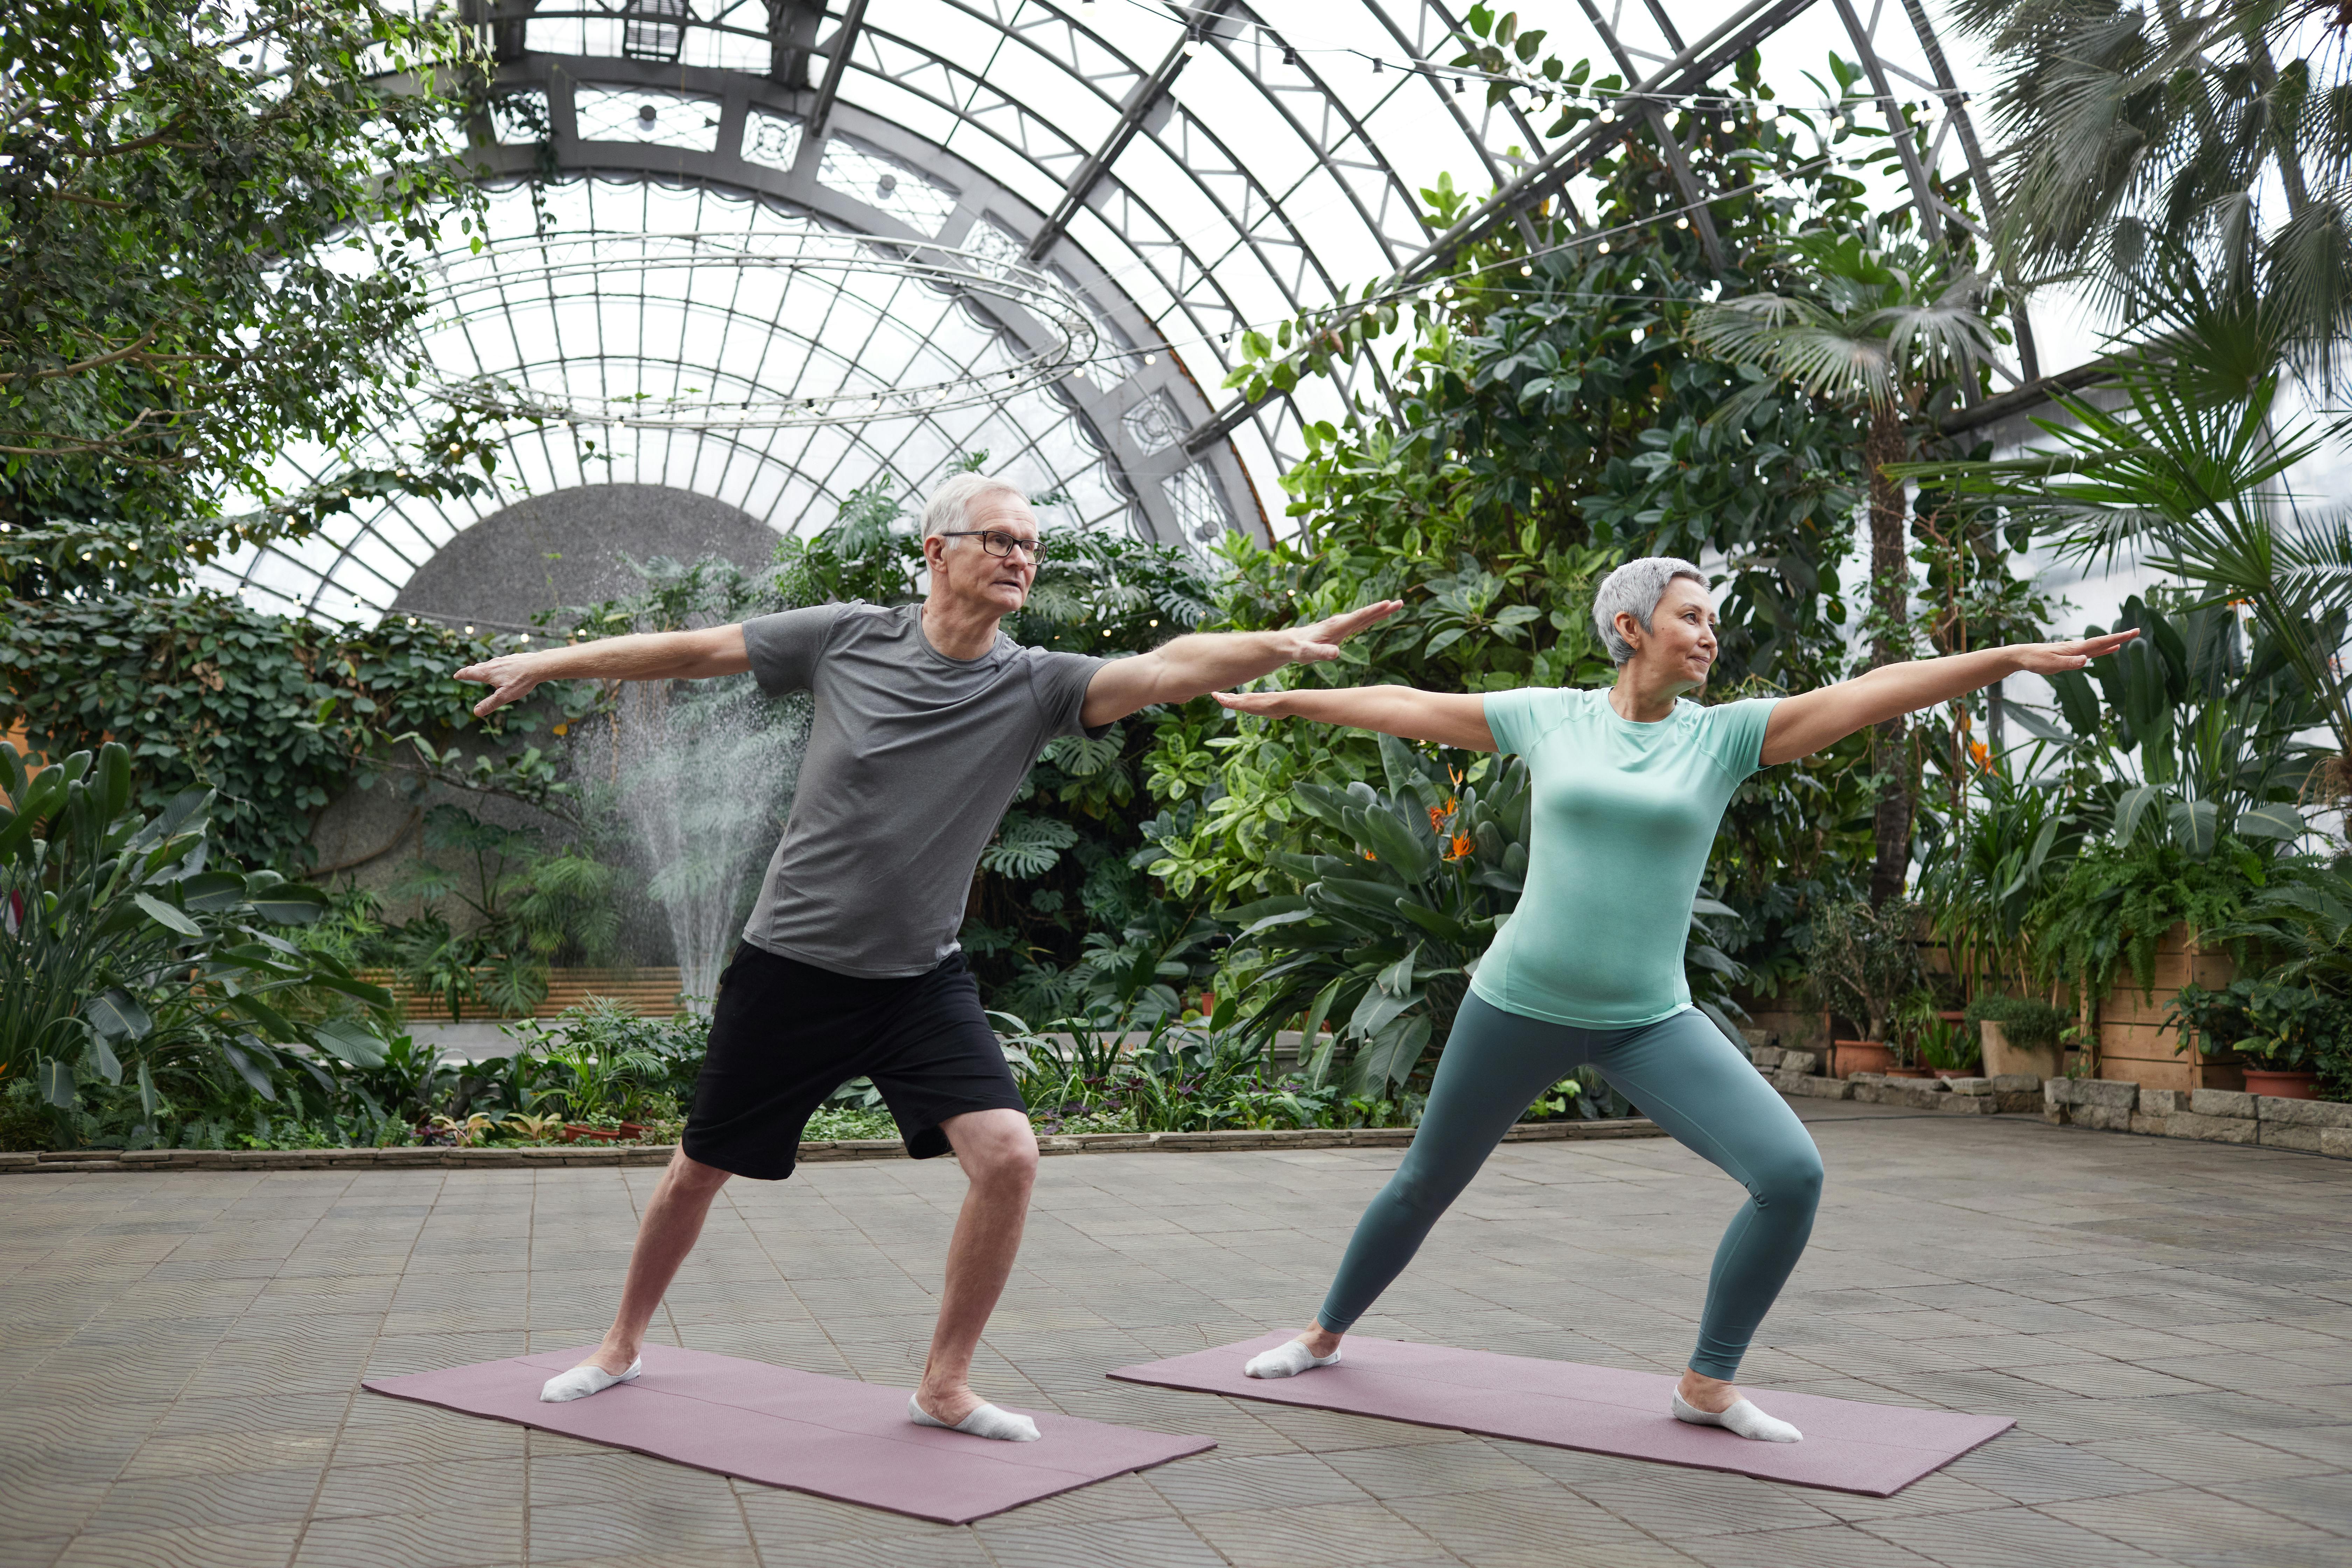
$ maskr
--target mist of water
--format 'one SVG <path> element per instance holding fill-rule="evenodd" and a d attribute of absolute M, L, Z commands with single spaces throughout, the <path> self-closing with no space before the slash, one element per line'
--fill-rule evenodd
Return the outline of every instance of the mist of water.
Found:
<path fill-rule="evenodd" d="M 777 842 L 797 779 L 809 726 L 805 699 L 779 703 L 764 699 L 748 676 L 690 683 L 653 682 L 624 686 L 614 716 L 608 787 L 620 819 L 627 826 L 648 876 L 648 889 L 666 913 L 685 995 L 708 1003 L 737 940 L 759 877 Z"/>

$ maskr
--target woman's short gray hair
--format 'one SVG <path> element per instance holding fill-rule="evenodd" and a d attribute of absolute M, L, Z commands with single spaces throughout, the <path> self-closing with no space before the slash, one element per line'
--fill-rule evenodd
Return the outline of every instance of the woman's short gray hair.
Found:
<path fill-rule="evenodd" d="M 1615 617 L 1621 613 L 1630 614 L 1645 630 L 1668 585 L 1676 579 L 1690 579 L 1704 589 L 1709 586 L 1706 574 L 1691 563 L 1674 557 L 1642 557 L 1624 563 L 1605 577 L 1595 596 L 1592 612 L 1598 631 L 1613 662 L 1621 667 L 1631 659 L 1634 650 L 1614 626 Z"/>
<path fill-rule="evenodd" d="M 973 504 L 986 497 L 1003 495 L 1026 505 L 1025 493 L 1017 486 L 1003 479 L 968 472 L 952 476 L 933 491 L 921 513 L 922 537 L 967 530 L 971 527 L 971 515 Z"/>

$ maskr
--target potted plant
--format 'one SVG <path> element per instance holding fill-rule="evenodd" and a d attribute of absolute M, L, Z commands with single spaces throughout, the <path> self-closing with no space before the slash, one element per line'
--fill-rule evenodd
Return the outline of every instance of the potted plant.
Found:
<path fill-rule="evenodd" d="M 1934 994 L 1924 987 L 1904 998 L 1888 1025 L 1885 1043 L 1891 1061 L 1884 1070 L 1886 1076 L 1922 1079 L 1930 1076 L 1930 1067 L 1923 1064 L 1925 1043 L 1929 1032 L 1939 1022 Z"/>
<path fill-rule="evenodd" d="M 2195 1046 L 2211 1055 L 2233 1048 L 2243 1059 L 2247 1092 L 2282 1098 L 2315 1099 L 2316 1063 L 2329 1044 L 2352 1032 L 2352 1006 L 2311 988 L 2268 978 L 2239 978 L 2220 991 L 2190 984 L 2176 994 L 2167 1017 L 2179 1027 L 2179 1052 Z"/>
<path fill-rule="evenodd" d="M 1918 1037 L 1919 1056 L 1937 1078 L 1948 1079 L 1978 1076 L 1982 1073 L 1980 1044 L 1976 1033 L 1960 1021 L 1939 1016 L 1928 1023 Z"/>
<path fill-rule="evenodd" d="M 2042 1000 L 1981 993 L 1970 1004 L 1964 1016 L 1964 1026 L 1979 1043 L 1985 1073 L 1994 1076 L 2025 1074 L 2045 1079 L 2061 1075 L 2063 1034 L 2073 1021 L 2067 1013 Z"/>
<path fill-rule="evenodd" d="M 1925 990 L 1916 939 L 1920 922 L 1919 907 L 1906 900 L 1895 900 L 1875 910 L 1864 900 L 1829 905 L 1815 915 L 1807 948 L 1807 983 L 1816 1001 L 1834 1014 L 1864 1025 L 1861 1040 L 1833 1040 L 1832 1076 L 1902 1068 L 1889 1041 L 1889 1029 L 1907 1000 Z"/>

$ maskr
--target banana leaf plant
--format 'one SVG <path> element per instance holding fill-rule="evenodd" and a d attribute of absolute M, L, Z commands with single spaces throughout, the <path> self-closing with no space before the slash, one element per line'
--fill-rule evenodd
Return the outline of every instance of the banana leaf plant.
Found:
<path fill-rule="evenodd" d="M 1308 1077 L 1318 1087 L 1343 1055 L 1349 1090 L 1375 1095 L 1411 1078 L 1433 1039 L 1449 1028 L 1477 959 L 1517 901 L 1527 867 L 1528 773 L 1521 759 L 1508 759 L 1483 791 L 1391 736 L 1379 738 L 1387 790 L 1359 781 L 1340 790 L 1307 781 L 1294 787 L 1292 799 L 1317 826 L 1314 855 L 1275 852 L 1271 862 L 1301 883 L 1301 890 L 1221 911 L 1218 918 L 1239 926 L 1236 946 L 1254 946 L 1272 961 L 1255 978 L 1248 1026 L 1266 1037 L 1303 1012 Z M 1336 1025 L 1331 1039 L 1314 1047 L 1327 1022 Z"/>
<path fill-rule="evenodd" d="M 330 1108 L 337 1087 L 331 1065 L 380 1066 L 392 1017 L 389 993 L 356 979 L 337 959 L 301 949 L 280 931 L 317 921 L 329 908 L 324 893 L 276 874 L 210 863 L 210 791 L 185 791 L 152 817 L 136 810 L 130 752 L 118 742 L 34 771 L 13 746 L 0 743 L 0 1069 L 34 1079 L 50 1106 L 72 1111 L 86 1083 L 134 1084 L 148 1123 L 166 1110 L 169 1091 L 242 1084 L 271 1102 L 289 1086 L 315 1110 Z M 286 1003 L 324 992 L 356 1003 L 349 1016 L 322 1020 L 289 1016 Z"/>
<path fill-rule="evenodd" d="M 2118 843 L 2145 833 L 2171 842 L 2196 860 L 2210 858 L 2221 837 L 2292 842 L 2305 832 L 2306 821 L 2297 804 L 2327 752 L 2299 737 L 2326 725 L 2326 710 L 2292 675 L 2285 649 L 2259 627 L 2250 648 L 2231 607 L 2210 605 L 2168 613 L 2134 597 L 2126 600 L 2116 629 L 2137 626 L 2145 635 L 2086 672 L 2065 672 L 2052 678 L 2063 728 L 2020 706 L 2016 714 L 2029 732 L 2058 743 L 2116 780 L 2107 825 Z"/>

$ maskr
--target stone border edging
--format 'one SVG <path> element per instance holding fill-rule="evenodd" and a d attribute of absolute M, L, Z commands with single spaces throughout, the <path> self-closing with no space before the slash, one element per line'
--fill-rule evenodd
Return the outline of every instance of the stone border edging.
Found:
<path fill-rule="evenodd" d="M 656 1166 L 667 1164 L 675 1145 L 585 1146 L 514 1149 L 437 1147 L 247 1151 L 159 1150 L 108 1153 L 71 1151 L 0 1154 L 0 1173 L 180 1172 L 192 1170 L 273 1171 L 331 1169 L 480 1169 Z M 1412 1142 L 1412 1128 L 1045 1135 L 1038 1138 L 1041 1155 L 1143 1152 L 1192 1152 L 1344 1148 L 1402 1148 Z M 1505 1134 L 1505 1142 L 1609 1140 L 1665 1136 L 1647 1119 L 1627 1118 L 1614 1121 L 1517 1124 Z M 796 1162 L 809 1163 L 906 1158 L 904 1146 L 896 1139 L 814 1141 L 801 1144 Z"/>
<path fill-rule="evenodd" d="M 1786 1097 L 1845 1100 L 1953 1114 L 2035 1113 L 2055 1125 L 2276 1148 L 2352 1160 L 2352 1103 L 2283 1098 L 2208 1089 L 2189 1090 L 2152 1089 L 2134 1081 L 2012 1075 L 1945 1079 L 1900 1079 L 1865 1073 L 1841 1079 L 1811 1076 L 1818 1054 L 1757 1046 L 1749 1054 L 1761 1073 Z"/>

